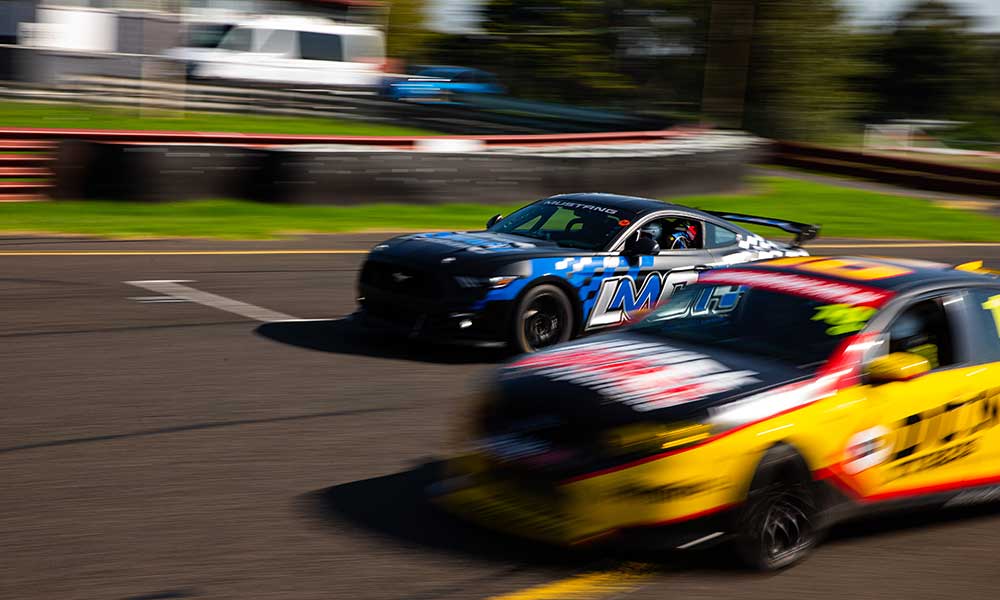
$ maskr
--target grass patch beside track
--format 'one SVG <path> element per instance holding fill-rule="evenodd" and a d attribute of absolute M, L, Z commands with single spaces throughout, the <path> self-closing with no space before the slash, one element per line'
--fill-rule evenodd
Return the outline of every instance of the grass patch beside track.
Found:
<path fill-rule="evenodd" d="M 277 205 L 225 200 L 155 204 L 112 202 L 0 203 L 0 232 L 86 234 L 107 237 L 139 238 L 164 237 L 263 239 L 298 233 L 324 233 L 381 230 L 481 229 L 487 218 L 498 211 L 507 214 L 519 205 L 448 204 L 442 205 L 382 204 L 352 206 Z M 676 202 L 709 210 L 730 210 L 823 225 L 823 237 L 886 238 L 967 241 L 1000 241 L 1000 219 L 974 212 L 942 207 L 926 200 L 862 191 L 778 177 L 753 178 L 754 193 L 739 195 L 719 195 L 679 198 Z M 764 228 L 759 231 L 773 236 L 775 231 Z"/>
<path fill-rule="evenodd" d="M 396 136 L 434 135 L 434 132 L 422 129 L 358 121 L 316 118 L 172 111 L 168 110 L 144 109 L 141 115 L 138 109 L 99 108 L 78 105 L 44 104 L 10 101 L 2 101 L 0 105 L 0 123 L 5 127 L 62 128 L 129 130 L 195 131 L 288 134 Z"/>

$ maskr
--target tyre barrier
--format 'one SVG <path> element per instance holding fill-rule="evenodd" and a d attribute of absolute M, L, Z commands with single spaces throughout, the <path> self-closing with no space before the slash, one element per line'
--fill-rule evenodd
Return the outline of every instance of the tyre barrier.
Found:
<path fill-rule="evenodd" d="M 76 140 L 61 142 L 56 162 L 53 198 L 120 200 L 152 202 L 212 198 L 233 198 L 264 202 L 318 204 L 356 204 L 370 202 L 428 203 L 449 202 L 475 203 L 520 202 L 557 193 L 599 191 L 658 197 L 726 191 L 740 187 L 748 166 L 764 148 L 761 140 L 743 134 L 707 132 L 697 135 L 677 136 L 644 141 L 619 142 L 611 136 L 588 143 L 573 143 L 564 139 L 543 146 L 508 145 L 512 140 L 484 140 L 480 150 L 443 151 L 438 143 L 423 151 L 353 145 L 283 145 L 279 146 L 130 143 Z"/>

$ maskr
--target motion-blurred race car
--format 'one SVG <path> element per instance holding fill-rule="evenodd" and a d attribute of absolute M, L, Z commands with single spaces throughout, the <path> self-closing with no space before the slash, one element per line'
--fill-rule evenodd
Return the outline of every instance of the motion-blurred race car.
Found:
<path fill-rule="evenodd" d="M 359 282 L 359 318 L 371 324 L 391 325 L 415 336 L 486 345 L 509 344 L 512 349 L 524 352 L 546 347 L 579 335 L 620 324 L 670 296 L 673 291 L 696 279 L 698 269 L 775 257 L 807 255 L 799 246 L 819 233 L 816 226 L 729 213 L 706 212 L 653 200 L 606 194 L 574 194 L 549 197 L 518 210 L 505 219 L 498 214 L 489 220 L 486 231 L 410 234 L 375 245 L 362 269 Z M 796 235 L 791 245 L 768 240 L 736 225 L 737 221 L 776 227 Z"/>
<path fill-rule="evenodd" d="M 1000 277 L 910 262 L 843 258 L 792 257 L 705 272 L 698 283 L 685 287 L 641 321 L 616 332 L 527 355 L 504 367 L 466 426 L 470 452 L 446 463 L 444 475 L 430 490 L 438 503 L 454 513 L 508 532 L 557 544 L 576 544 L 608 537 L 681 549 L 729 541 L 752 567 L 772 571 L 802 559 L 832 523 L 876 510 L 923 505 L 945 507 L 1000 500 Z"/>
<path fill-rule="evenodd" d="M 410 77 L 388 79 L 383 82 L 381 92 L 384 97 L 395 100 L 448 102 L 456 94 L 489 94 L 493 95 L 505 93 L 505 89 L 497 80 L 493 74 L 478 69 L 449 66 L 424 67 Z"/>

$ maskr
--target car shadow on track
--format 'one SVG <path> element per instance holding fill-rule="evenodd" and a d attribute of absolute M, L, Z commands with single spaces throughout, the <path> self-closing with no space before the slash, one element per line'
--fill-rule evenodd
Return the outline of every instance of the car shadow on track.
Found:
<path fill-rule="evenodd" d="M 934 528 L 994 517 L 1000 517 L 1000 504 L 995 502 L 966 506 L 942 508 L 928 507 L 917 507 L 909 510 L 889 512 L 863 517 L 837 525 L 829 533 L 824 543 L 832 544 L 849 543 L 875 537 L 917 529 Z"/>
<path fill-rule="evenodd" d="M 425 490 L 439 472 L 439 463 L 429 463 L 412 470 L 385 476 L 342 484 L 302 495 L 300 507 L 308 515 L 333 530 L 348 525 L 408 546 L 528 567 L 565 569 L 569 572 L 598 570 L 623 564 L 654 561 L 657 572 L 704 570 L 720 571 L 734 568 L 731 559 L 720 561 L 718 556 L 703 552 L 658 552 L 655 556 L 645 551 L 610 545 L 573 548 L 555 547 L 499 533 L 455 518 L 434 507 L 427 499 Z"/>
<path fill-rule="evenodd" d="M 697 551 L 652 551 L 614 546 L 601 546 L 572 549 L 556 548 L 501 534 L 459 520 L 435 508 L 426 498 L 424 490 L 434 479 L 439 465 L 431 463 L 410 471 L 337 485 L 300 496 L 301 508 L 308 515 L 334 530 L 349 525 L 406 545 L 528 567 L 563 568 L 574 571 L 582 569 L 592 570 L 626 562 L 654 563 L 657 572 L 728 572 L 734 575 L 749 574 L 725 546 Z M 1000 514 L 1000 507 L 994 504 L 939 510 L 916 510 L 904 513 L 891 513 L 841 524 L 833 528 L 823 545 L 851 544 L 917 528 L 945 526 Z M 822 560 L 822 547 L 816 560 Z"/>
<path fill-rule="evenodd" d="M 364 330 L 349 318 L 328 320 L 269 322 L 256 328 L 255 333 L 270 340 L 302 348 L 324 352 L 445 364 L 464 364 L 495 363 L 503 360 L 505 356 L 501 350 L 448 346 L 411 340 L 401 336 L 392 336 Z"/>
<path fill-rule="evenodd" d="M 431 463 L 406 472 L 342 484 L 301 496 L 303 511 L 328 525 L 341 526 L 345 523 L 396 541 L 431 549 L 510 561 L 513 557 L 516 561 L 538 565 L 572 565 L 593 561 L 594 555 L 587 551 L 554 553 L 550 547 L 515 538 L 494 533 L 456 519 L 435 508 L 426 498 L 425 487 L 434 481 L 437 465 Z"/>

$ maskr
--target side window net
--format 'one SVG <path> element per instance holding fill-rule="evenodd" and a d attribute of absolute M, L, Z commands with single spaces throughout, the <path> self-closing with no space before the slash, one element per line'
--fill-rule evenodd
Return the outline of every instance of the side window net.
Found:
<path fill-rule="evenodd" d="M 956 363 L 951 325 L 944 307 L 942 297 L 921 301 L 905 309 L 893 322 L 889 329 L 889 352 L 909 352 L 926 358 L 934 369 L 951 365 Z"/>

